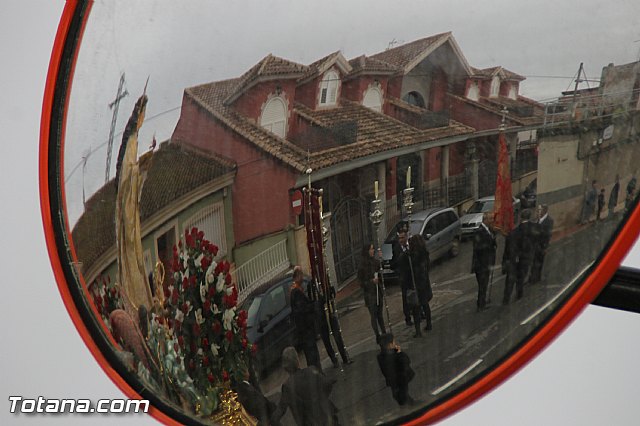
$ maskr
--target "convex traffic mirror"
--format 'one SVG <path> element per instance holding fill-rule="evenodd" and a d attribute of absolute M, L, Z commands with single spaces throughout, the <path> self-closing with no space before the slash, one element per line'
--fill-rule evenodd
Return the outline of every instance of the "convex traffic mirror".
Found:
<path fill-rule="evenodd" d="M 77 328 L 102 366 L 130 397 L 150 399 L 155 417 L 166 423 L 326 424 L 423 423 L 438 420 L 491 390 L 546 346 L 602 289 L 637 235 L 640 64 L 633 41 L 639 9 L 626 3 L 614 11 L 585 15 L 570 32 L 561 12 L 549 18 L 547 7 L 538 4 L 504 10 L 469 3 L 462 9 L 416 2 L 399 8 L 389 2 L 320 2 L 304 6 L 278 1 L 234 3 L 190 2 L 186 5 L 158 7 L 121 1 L 103 2 L 68 1 L 53 52 L 44 106 L 41 147 L 41 190 L 48 245 L 61 293 Z M 609 18 L 620 31 L 592 36 Z M 509 13 L 509 26 L 485 25 Z"/>

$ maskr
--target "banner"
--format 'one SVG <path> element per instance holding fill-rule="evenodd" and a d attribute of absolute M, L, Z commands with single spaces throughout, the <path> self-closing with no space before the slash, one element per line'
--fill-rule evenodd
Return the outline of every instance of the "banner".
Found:
<path fill-rule="evenodd" d="M 514 214 L 513 209 L 512 186 L 510 172 L 510 158 L 504 133 L 500 131 L 499 138 L 499 148 L 497 172 L 495 199 L 493 214 L 494 216 L 494 228 L 505 236 L 514 228 Z"/>

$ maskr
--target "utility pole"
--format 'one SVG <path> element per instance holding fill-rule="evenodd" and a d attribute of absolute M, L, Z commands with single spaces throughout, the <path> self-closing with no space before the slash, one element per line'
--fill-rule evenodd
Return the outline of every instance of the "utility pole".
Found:
<path fill-rule="evenodd" d="M 583 70 L 583 62 L 581 62 L 579 68 L 575 82 L 573 97 L 573 107 L 572 118 L 575 119 L 577 114 L 577 103 L 578 91 L 577 93 L 579 83 L 580 83 L 584 80 L 581 80 L 581 75 L 584 71 Z"/>
<path fill-rule="evenodd" d="M 109 104 L 109 108 L 113 110 L 112 120 L 110 130 L 108 142 L 107 153 L 106 167 L 105 174 L 105 183 L 107 183 L 109 179 L 110 169 L 113 147 L 113 142 L 119 106 L 120 102 L 124 97 L 128 95 L 128 91 L 126 89 L 122 92 L 125 80 L 125 75 L 126 74 L 122 73 L 120 79 L 117 94 L 115 100 Z"/>

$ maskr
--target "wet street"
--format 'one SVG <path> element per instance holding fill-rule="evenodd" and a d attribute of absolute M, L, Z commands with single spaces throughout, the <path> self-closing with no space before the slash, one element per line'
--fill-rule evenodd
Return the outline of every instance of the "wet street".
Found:
<path fill-rule="evenodd" d="M 390 283 L 387 287 L 387 297 L 392 329 L 398 343 L 411 359 L 416 375 L 409 387 L 410 394 L 418 401 L 421 410 L 478 379 L 525 340 L 572 291 L 583 273 L 587 270 L 606 243 L 600 235 L 609 237 L 618 221 L 602 221 L 579 227 L 554 239 L 545 259 L 542 282 L 525 287 L 523 299 L 515 301 L 515 289 L 510 304 L 502 305 L 505 278 L 499 265 L 494 270 L 488 310 L 476 312 L 477 286 L 475 276 L 471 272 L 472 241 L 462 242 L 458 257 L 444 259 L 432 265 L 430 275 L 434 296 L 430 304 L 432 311 L 433 331 L 423 331 L 423 337 L 413 338 L 414 326 L 405 326 L 399 285 Z M 353 283 L 358 290 L 340 300 L 338 305 L 343 336 L 354 363 L 339 369 L 333 367 L 320 340 L 318 344 L 323 363 L 324 372 L 337 380 L 331 395 L 332 400 L 338 408 L 341 425 L 382 423 L 410 413 L 417 407 L 401 407 L 395 403 L 377 364 L 376 356 L 379 352 L 358 284 Z M 279 400 L 280 387 L 287 375 L 278 367 L 260 382 L 264 392 L 274 403 Z M 497 258 L 499 263 L 502 256 L 504 239 L 499 237 Z M 283 419 L 282 424 L 294 424 L 288 413 Z"/>

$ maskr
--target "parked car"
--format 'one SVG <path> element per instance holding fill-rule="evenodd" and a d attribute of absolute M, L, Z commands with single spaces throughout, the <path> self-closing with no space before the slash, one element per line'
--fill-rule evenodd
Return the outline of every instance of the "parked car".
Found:
<path fill-rule="evenodd" d="M 254 369 L 258 375 L 262 375 L 266 369 L 279 362 L 283 349 L 288 346 L 299 346 L 296 336 L 295 325 L 291 316 L 290 289 L 292 282 L 292 275 L 274 280 L 262 286 L 251 294 L 242 304 L 242 309 L 246 309 L 248 313 L 247 326 L 247 337 L 249 341 L 258 345 L 258 350 L 254 364 Z M 303 284 L 305 292 L 309 284 L 309 279 L 304 279 Z"/>
<path fill-rule="evenodd" d="M 537 200 L 537 179 L 534 179 L 529 183 L 521 193 L 517 196 L 521 203 L 521 208 L 532 208 L 536 206 Z"/>
<path fill-rule="evenodd" d="M 476 200 L 461 218 L 462 234 L 463 239 L 472 236 L 479 227 L 484 213 L 493 211 L 495 200 L 495 196 L 488 196 Z M 517 223 L 521 207 L 521 203 L 519 199 L 512 197 L 513 201 L 514 223 Z"/>
<path fill-rule="evenodd" d="M 461 236 L 461 223 L 457 214 L 454 209 L 450 208 L 439 207 L 420 211 L 412 214 L 409 224 L 409 234 L 414 235 L 419 234 L 424 238 L 431 262 L 448 254 L 452 256 L 457 256 L 459 252 L 459 244 Z M 390 264 L 392 257 L 392 246 L 393 242 L 397 237 L 397 232 L 400 222 L 398 222 L 390 231 L 382 246 L 383 266 L 384 279 L 393 279 L 397 277 L 396 273 L 391 268 Z"/>

